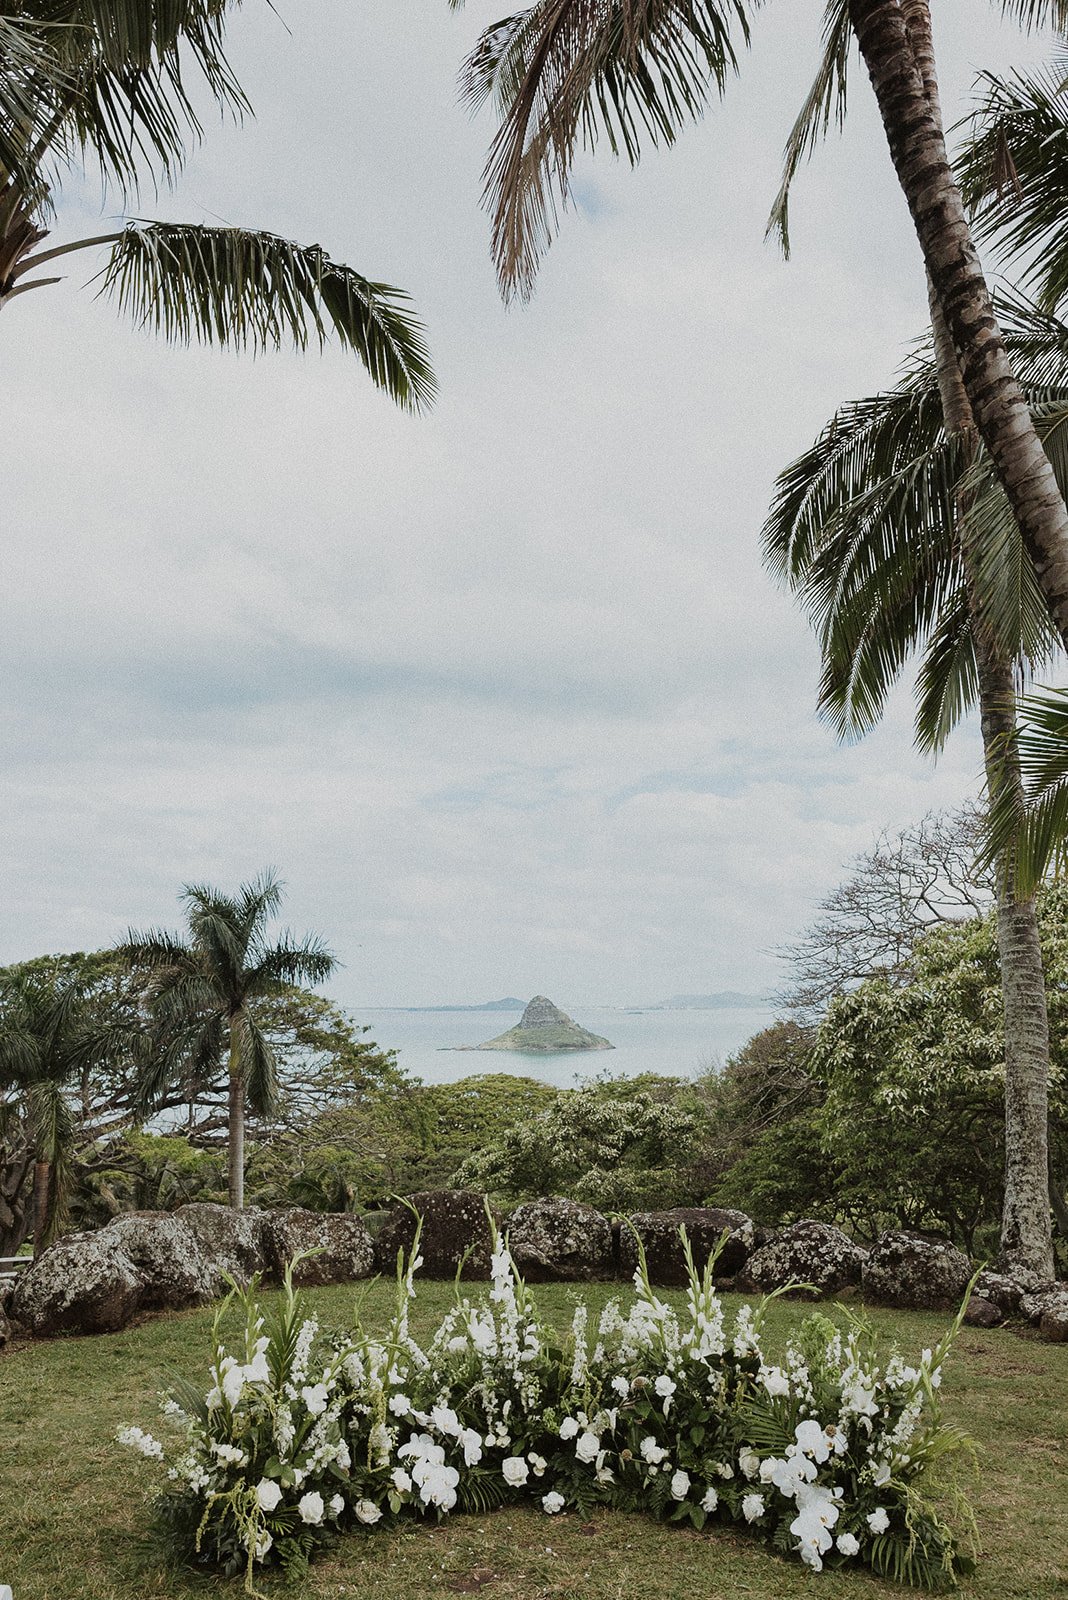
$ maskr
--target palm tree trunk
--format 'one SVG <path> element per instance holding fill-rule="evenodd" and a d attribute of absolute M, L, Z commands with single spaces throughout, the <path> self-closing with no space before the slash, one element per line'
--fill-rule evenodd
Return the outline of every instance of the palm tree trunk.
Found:
<path fill-rule="evenodd" d="M 1002 1267 L 1025 1280 L 1048 1280 L 1055 1276 L 1052 1242 L 1048 1144 L 1049 1032 L 1042 959 L 1034 897 L 1016 900 L 1010 865 L 1003 863 L 999 877 L 997 920 L 1005 1035 L 1005 1183 L 1001 1238 Z M 991 796 L 1008 784 L 1022 791 L 1016 743 L 1015 696 L 1011 666 L 981 626 L 975 630 L 984 754 Z"/>
<path fill-rule="evenodd" d="M 41 1254 L 47 1242 L 50 1213 L 51 1191 L 51 1162 L 38 1158 L 34 1165 L 33 1194 L 33 1234 L 34 1256 Z"/>
<path fill-rule="evenodd" d="M 930 101 L 900 0 L 849 0 L 850 20 L 875 91 L 894 164 L 917 231 L 927 269 L 955 351 L 974 420 L 1004 488 L 1057 629 L 1068 648 L 1068 513 L 1020 388 L 1010 367 L 961 199 L 950 170 L 940 121 Z"/>
<path fill-rule="evenodd" d="M 1001 1263 L 1007 1269 L 1030 1280 L 1053 1277 L 1047 1111 L 1050 1062 L 1047 1005 L 1035 899 L 1017 900 L 1007 861 L 999 872 L 997 924 L 1005 1041 L 1005 1181 L 1001 1237 Z M 966 525 L 968 508 L 962 497 L 957 516 L 976 660 L 984 760 L 990 797 L 1007 785 L 1023 795 L 1016 737 L 1015 688 L 1011 661 L 986 624 L 978 596 Z M 976 418 L 942 298 L 929 263 L 927 279 L 937 378 L 947 433 L 958 435 L 976 447 Z M 927 118 L 937 139 L 942 140 L 942 122 L 928 0 L 902 0 L 901 15 L 907 44 L 924 99 Z"/>
<path fill-rule="evenodd" d="M 245 1098 L 240 1049 L 240 1012 L 230 1018 L 229 1085 L 228 1112 L 229 1200 L 230 1207 L 241 1209 L 244 1203 L 244 1102 Z"/>

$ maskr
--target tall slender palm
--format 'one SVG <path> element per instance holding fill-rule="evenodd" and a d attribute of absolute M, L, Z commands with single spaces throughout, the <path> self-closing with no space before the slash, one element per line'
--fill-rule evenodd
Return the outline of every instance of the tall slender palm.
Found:
<path fill-rule="evenodd" d="M 939 749 L 965 710 L 979 705 L 990 791 L 1019 780 L 1015 741 L 1014 676 L 1047 660 L 1057 639 L 1006 500 L 993 478 L 991 463 L 945 403 L 945 376 L 932 360 L 890 393 L 843 408 L 809 451 L 781 475 L 764 535 L 767 560 L 800 593 L 817 627 L 823 658 L 820 703 L 842 736 L 856 736 L 877 722 L 890 689 L 915 651 L 923 651 L 918 677 L 917 740 L 924 749 Z M 1052 1276 L 1045 1102 L 1050 1059 L 1045 995 L 1033 899 L 1015 895 L 1011 877 L 1002 876 L 998 910 L 1006 1047 L 1006 1179 L 1001 1251 L 1006 1265 L 1035 1279 Z M 1047 439 L 1068 484 L 1063 435 L 1068 426 L 1068 327 L 1019 309 L 1006 337 L 1010 353 L 1026 377 L 1040 435 Z"/>
<path fill-rule="evenodd" d="M 63 174 L 93 162 L 127 209 L 145 183 L 173 182 L 201 128 L 194 102 L 204 90 L 225 111 L 239 116 L 251 110 L 224 52 L 225 27 L 239 0 L 0 0 L 0 310 L 22 294 L 56 283 L 54 263 L 83 250 L 106 251 L 99 284 L 123 309 L 172 340 L 252 349 L 336 338 L 362 361 L 374 381 L 404 407 L 418 408 L 432 399 L 434 384 L 421 327 L 406 308 L 406 295 L 329 258 L 319 245 L 301 246 L 268 232 L 196 223 L 168 223 L 127 218 L 120 228 L 44 246 L 56 220 Z"/>
<path fill-rule="evenodd" d="M 70 1149 L 74 1127 L 69 1096 L 87 1072 L 112 1059 L 117 1051 L 132 1044 L 128 1028 L 102 1025 L 87 1005 L 86 984 L 76 976 L 15 967 L 6 969 L 0 987 L 0 1116 L 19 1117 L 33 1158 L 32 1230 L 37 1254 L 51 1239 L 62 1216 L 70 1167 Z"/>
<path fill-rule="evenodd" d="M 209 886 L 189 885 L 183 891 L 188 927 L 187 940 L 163 931 L 131 932 L 119 950 L 130 963 L 147 971 L 159 1042 L 154 1071 L 146 1076 L 147 1096 L 178 1074 L 201 1083 L 217 1075 L 225 1055 L 228 1090 L 229 1204 L 240 1208 L 244 1202 L 244 1135 L 246 1102 L 256 1112 L 269 1113 L 279 1091 L 275 1055 L 256 1015 L 256 1000 L 281 993 L 288 984 L 322 982 L 336 966 L 334 956 L 313 936 L 297 942 L 286 932 L 272 944 L 267 925 L 281 903 L 281 884 L 269 870 L 231 896 Z"/>
<path fill-rule="evenodd" d="M 473 105 L 494 98 L 501 118 L 485 170 L 486 198 L 492 211 L 494 252 L 505 295 L 530 293 L 538 263 L 569 197 L 571 172 L 578 147 L 594 147 L 601 136 L 636 162 L 643 143 L 672 143 L 684 123 L 701 115 L 711 92 L 721 93 L 748 38 L 748 17 L 758 0 L 536 0 L 535 4 L 486 30 L 464 68 L 465 93 Z M 957 359 L 976 428 L 998 473 L 1059 633 L 1068 646 L 1068 511 L 1007 357 L 930 92 L 934 61 L 921 5 L 910 0 L 827 0 L 822 66 L 787 146 L 787 174 L 774 216 L 785 235 L 788 187 L 799 162 L 835 116 L 844 115 L 850 39 L 856 41 L 871 78 L 898 178 L 910 208 L 932 289 Z M 1067 0 L 1000 0 L 1000 9 L 1027 25 L 1068 22 Z"/>

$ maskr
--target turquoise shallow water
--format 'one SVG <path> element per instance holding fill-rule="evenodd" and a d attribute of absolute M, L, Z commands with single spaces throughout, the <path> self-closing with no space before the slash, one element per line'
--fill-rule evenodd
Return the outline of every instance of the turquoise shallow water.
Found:
<path fill-rule="evenodd" d="M 772 1007 L 768 1006 L 688 1011 L 636 1011 L 605 1007 L 564 1007 L 577 1023 L 613 1043 L 614 1050 L 545 1056 L 520 1053 L 468 1053 L 455 1047 L 479 1044 L 504 1032 L 519 1021 L 521 1012 L 415 1012 L 390 1008 L 352 1010 L 358 1024 L 368 1025 L 378 1046 L 397 1049 L 399 1062 L 406 1071 L 429 1082 L 449 1082 L 478 1073 L 498 1071 L 535 1077 L 564 1088 L 600 1075 L 631 1076 L 648 1071 L 685 1077 L 721 1062 L 775 1017 Z"/>

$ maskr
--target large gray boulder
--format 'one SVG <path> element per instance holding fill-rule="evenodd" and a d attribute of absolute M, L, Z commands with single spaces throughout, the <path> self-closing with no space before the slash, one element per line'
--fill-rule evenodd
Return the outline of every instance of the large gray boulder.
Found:
<path fill-rule="evenodd" d="M 274 1263 L 270 1253 L 267 1228 L 269 1213 L 255 1208 L 236 1210 L 228 1206 L 206 1203 L 190 1203 L 179 1208 L 173 1215 L 187 1226 L 196 1239 L 213 1275 L 213 1293 L 217 1295 L 225 1292 L 229 1285 L 226 1278 L 230 1278 L 245 1288 L 255 1274 L 268 1272 Z"/>
<path fill-rule="evenodd" d="M 871 1250 L 863 1269 L 862 1284 L 866 1298 L 890 1305 L 920 1309 L 949 1309 L 959 1304 L 971 1275 L 969 1259 L 947 1239 L 905 1231 L 894 1231 L 881 1236 Z"/>
<path fill-rule="evenodd" d="M 6 1345 L 11 1335 L 11 1328 L 4 1305 L 0 1305 L 0 1350 Z"/>
<path fill-rule="evenodd" d="M 613 1240 L 610 1222 L 591 1206 L 562 1197 L 543 1197 L 520 1205 L 512 1215 L 508 1228 L 509 1245 L 512 1256 L 524 1277 L 533 1282 L 558 1280 L 585 1281 L 610 1277 L 613 1271 Z"/>
<path fill-rule="evenodd" d="M 1068 1342 L 1068 1283 L 1055 1281 L 1043 1285 L 1022 1297 L 1019 1306 L 1021 1314 L 1038 1327 L 1043 1338 L 1051 1342 Z"/>
<path fill-rule="evenodd" d="M 978 1275 L 964 1320 L 970 1326 L 991 1327 L 996 1326 L 1019 1311 L 1021 1300 L 1026 1292 L 1026 1286 L 1015 1278 L 1006 1274 L 984 1270 Z"/>
<path fill-rule="evenodd" d="M 815 1219 L 802 1219 L 780 1231 L 749 1258 L 741 1278 L 743 1288 L 766 1294 L 792 1283 L 811 1285 L 811 1289 L 797 1292 L 813 1296 L 829 1296 L 860 1283 L 867 1253 L 838 1228 Z"/>
<path fill-rule="evenodd" d="M 176 1310 L 205 1303 L 215 1297 L 218 1290 L 217 1275 L 194 1231 L 183 1218 L 175 1214 L 155 1212 L 134 1212 L 121 1215 L 108 1223 L 98 1236 L 102 1243 L 123 1253 L 143 1278 L 139 1310 Z"/>
<path fill-rule="evenodd" d="M 265 1229 L 271 1270 L 280 1277 L 288 1263 L 303 1252 L 316 1252 L 297 1262 L 293 1275 L 294 1284 L 306 1287 L 352 1281 L 370 1276 L 374 1269 L 374 1245 L 370 1234 L 360 1218 L 347 1213 L 324 1213 L 298 1208 L 265 1213 Z"/>
<path fill-rule="evenodd" d="M 691 1207 L 633 1214 L 621 1229 L 619 1239 L 620 1266 L 627 1276 L 632 1275 L 638 1263 L 638 1239 L 643 1245 L 651 1283 L 664 1286 L 682 1286 L 688 1281 L 679 1229 L 684 1225 L 698 1272 L 702 1272 L 712 1252 L 718 1248 L 723 1235 L 727 1235 L 714 1269 L 716 1277 L 732 1277 L 745 1265 L 753 1245 L 753 1223 L 745 1213 L 734 1209 L 711 1207 Z"/>
<path fill-rule="evenodd" d="M 11 1303 L 11 1316 L 31 1334 L 45 1336 L 66 1332 L 87 1333 L 114 1332 L 126 1326 L 142 1305 L 145 1289 L 145 1276 L 124 1251 L 118 1239 L 106 1228 L 97 1233 L 75 1233 L 58 1240 L 21 1273 Z"/>
<path fill-rule="evenodd" d="M 409 1206 L 414 1207 L 423 1220 L 420 1248 L 423 1276 L 430 1278 L 453 1278 L 462 1259 L 464 1278 L 488 1278 L 492 1252 L 491 1235 L 483 1193 L 463 1190 L 434 1190 L 414 1193 L 407 1197 L 408 1204 L 399 1204 L 391 1210 L 375 1241 L 375 1260 L 378 1271 L 389 1273 L 395 1271 L 398 1251 L 402 1247 L 406 1256 L 410 1251 L 415 1231 L 415 1219 Z"/>

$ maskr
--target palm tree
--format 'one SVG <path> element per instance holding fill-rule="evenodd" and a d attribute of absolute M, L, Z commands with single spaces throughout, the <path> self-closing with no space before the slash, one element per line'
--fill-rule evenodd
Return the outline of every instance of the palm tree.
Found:
<path fill-rule="evenodd" d="M 278 1094 L 275 1054 L 257 1018 L 257 1000 L 283 993 L 289 984 L 322 982 L 335 968 L 335 959 L 319 940 L 311 936 L 297 943 L 287 932 L 271 944 L 266 924 L 277 911 L 282 897 L 281 883 L 269 870 L 231 897 L 212 887 L 189 884 L 181 894 L 187 908 L 188 940 L 163 931 L 131 932 L 119 951 L 130 964 L 145 971 L 157 1027 L 157 1051 L 154 1069 L 145 1077 L 146 1100 L 178 1075 L 200 1084 L 217 1075 L 225 1052 L 228 1092 L 229 1204 L 240 1209 L 244 1202 L 244 1135 L 246 1102 L 256 1113 L 269 1114 Z"/>
<path fill-rule="evenodd" d="M 18 1118 L 33 1161 L 32 1229 L 36 1254 L 50 1241 L 62 1216 L 69 1176 L 74 1121 L 69 1097 L 85 1073 L 112 1060 L 118 1051 L 129 1046 L 132 1038 L 127 1026 L 103 1025 L 89 1007 L 86 981 L 75 973 L 49 972 L 29 964 L 5 969 L 0 990 L 0 1121 Z"/>
<path fill-rule="evenodd" d="M 823 658 L 820 705 L 843 737 L 860 735 L 878 720 L 889 692 L 915 651 L 920 650 L 916 736 L 921 748 L 938 750 L 966 709 L 979 705 L 990 796 L 1020 784 L 1015 717 L 1015 676 L 1046 661 L 1058 641 L 1006 499 L 962 412 L 947 405 L 948 376 L 936 360 L 927 360 L 892 392 L 842 408 L 810 450 L 782 474 L 764 534 L 766 559 L 801 596 L 817 627 Z M 1031 1279 L 1052 1277 L 1046 1108 L 1050 1045 L 1034 898 L 1018 894 L 1009 869 L 999 879 L 998 924 L 1006 1041 L 1006 1177 L 1001 1250 L 1006 1265 Z M 1021 307 L 1010 313 L 1006 344 L 1027 384 L 1038 427 L 1068 484 L 1063 436 L 1068 427 L 1068 328 Z"/>
<path fill-rule="evenodd" d="M 530 294 L 540 255 L 552 239 L 560 209 L 569 201 L 571 172 L 578 147 L 593 148 L 602 136 L 634 163 L 643 143 L 671 144 L 684 123 L 701 115 L 712 91 L 721 93 L 749 36 L 748 17 L 755 0 L 536 0 L 535 4 L 486 30 L 464 68 L 464 93 L 473 106 L 494 98 L 501 118 L 485 169 L 485 198 L 492 212 L 494 252 L 504 295 Z M 856 41 L 871 78 L 898 178 L 912 214 L 931 284 L 979 435 L 998 474 L 1059 634 L 1068 647 L 1068 511 L 1008 359 L 948 157 L 937 105 L 927 0 L 827 0 L 821 68 L 788 142 L 786 175 L 772 220 L 786 238 L 786 209 L 791 178 L 804 154 L 844 111 L 850 40 Z M 1068 0 L 1000 0 L 1000 9 L 1029 26 L 1068 22 Z"/>
<path fill-rule="evenodd" d="M 329 258 L 319 245 L 301 246 L 271 233 L 231 227 L 125 219 L 119 229 L 45 246 L 55 221 L 61 174 L 93 162 L 127 207 L 145 183 L 173 182 L 184 161 L 188 143 L 202 133 L 189 80 L 195 75 L 222 110 L 239 116 L 251 110 L 224 52 L 225 25 L 235 0 L 0 0 L 0 309 L 19 296 L 57 282 L 53 264 L 76 252 L 107 250 L 99 287 L 137 320 L 172 340 L 257 349 L 336 338 L 363 362 L 374 382 L 403 406 L 418 409 L 432 400 L 434 383 L 421 326 L 406 309 L 406 295 Z"/>

